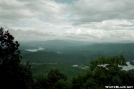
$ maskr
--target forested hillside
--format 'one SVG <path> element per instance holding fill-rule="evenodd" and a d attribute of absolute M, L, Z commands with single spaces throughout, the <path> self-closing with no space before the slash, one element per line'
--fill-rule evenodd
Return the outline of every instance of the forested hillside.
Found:
<path fill-rule="evenodd" d="M 106 87 L 111 86 L 109 87 L 115 86 L 119 88 L 123 88 L 121 87 L 128 88 L 133 88 L 134 80 L 134 72 L 133 70 L 134 66 L 131 64 L 134 64 L 133 55 L 133 43 L 119 44 L 110 44 L 96 44 L 73 46 L 59 48 L 55 48 L 55 49 L 47 47 L 36 45 L 32 46 L 26 45 L 21 46 L 19 51 L 19 45 L 22 45 L 15 41 L 14 42 L 14 38 L 8 31 L 4 31 L 3 28 L 0 28 L 0 89 L 103 89 Z M 123 68 L 128 66 L 127 70 Z M 124 56 L 125 54 L 126 58 Z M 119 56 L 114 56 L 117 55 Z"/>
<path fill-rule="evenodd" d="M 134 43 L 91 43 L 93 44 L 86 42 L 82 44 L 80 43 L 82 42 L 78 42 L 75 44 L 76 42 L 68 41 L 56 40 L 52 40 L 50 41 L 46 41 L 39 44 L 40 43 L 34 42 L 35 43 L 30 42 L 26 44 L 27 43 L 23 43 L 23 44 L 20 48 L 22 55 L 22 60 L 26 61 L 30 61 L 32 66 L 33 66 L 32 68 L 34 75 L 34 76 L 43 75 L 44 72 L 46 76 L 50 69 L 57 68 L 64 72 L 65 74 L 69 76 L 69 79 L 71 79 L 74 75 L 83 73 L 84 72 L 89 68 L 90 64 L 90 60 L 95 60 L 102 56 L 109 57 L 111 57 L 122 54 L 125 56 L 127 62 L 131 62 L 130 63 L 132 66 L 134 63 L 133 61 L 134 55 L 133 56 Z M 41 47 L 45 49 L 41 50 L 40 50 L 33 52 L 26 50 L 27 49 L 38 49 L 38 47 Z M 42 44 L 54 45 L 51 47 Z M 67 46 L 63 45 L 64 41 L 66 44 L 70 44 Z M 59 42 L 59 48 L 58 46 L 55 42 Z M 73 67 L 73 65 L 75 65 L 78 67 Z M 33 43 L 34 45 L 34 46 L 32 45 Z M 72 44 L 73 42 L 73 46 Z M 31 43 L 31 47 L 30 45 Z M 47 42 L 49 43 L 46 43 Z M 77 45 L 78 44 L 80 45 Z M 46 68 L 43 68 L 44 67 Z"/>

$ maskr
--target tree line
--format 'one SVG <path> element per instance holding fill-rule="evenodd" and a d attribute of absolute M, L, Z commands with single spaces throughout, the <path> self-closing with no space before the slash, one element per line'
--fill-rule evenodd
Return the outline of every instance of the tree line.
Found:
<path fill-rule="evenodd" d="M 16 41 L 14 41 L 14 37 L 8 32 L 10 31 L 4 31 L 4 29 L 2 28 L 0 28 L 0 89 L 104 89 L 106 85 L 107 86 L 132 86 L 134 83 L 134 73 L 131 71 L 125 71 L 121 69 L 122 68 L 118 65 L 127 66 L 125 59 L 123 55 L 111 57 L 107 58 L 103 56 L 95 60 L 90 61 L 90 67 L 87 72 L 87 73 L 79 75 L 74 76 L 71 81 L 66 80 L 68 79 L 67 76 L 58 69 L 56 69 L 50 70 L 50 71 L 47 76 L 39 76 L 39 77 L 35 79 L 32 77 L 31 66 L 29 62 L 23 63 L 21 62 L 22 56 L 21 58 L 21 53 L 19 49 L 19 45 L 21 45 Z"/>

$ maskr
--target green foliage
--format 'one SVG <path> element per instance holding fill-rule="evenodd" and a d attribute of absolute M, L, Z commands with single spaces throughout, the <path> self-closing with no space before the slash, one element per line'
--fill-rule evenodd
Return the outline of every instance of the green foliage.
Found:
<path fill-rule="evenodd" d="M 38 79 L 37 77 L 34 85 L 34 89 L 49 89 L 48 81 L 46 77 L 44 76 L 39 76 Z"/>
<path fill-rule="evenodd" d="M 117 56 L 109 58 L 105 58 L 104 56 L 99 58 L 98 60 L 94 60 L 90 61 L 91 67 L 90 65 L 90 70 L 94 71 L 96 68 L 100 68 L 101 67 L 102 68 L 104 68 L 103 65 L 106 65 L 105 69 L 111 70 L 114 69 L 114 70 L 117 69 L 118 70 L 119 68 L 119 70 L 121 69 L 117 66 L 119 65 L 123 66 L 127 66 L 124 56 L 121 54 L 119 57 Z M 100 67 L 98 66 L 100 65 Z"/>
<path fill-rule="evenodd" d="M 66 81 L 67 80 L 67 76 L 60 72 L 60 70 L 56 69 L 55 70 L 51 70 L 48 74 L 47 76 L 48 80 L 49 83 L 53 85 L 59 80 L 63 80 Z"/>
<path fill-rule="evenodd" d="M 69 83 L 63 80 L 58 80 L 55 84 L 54 88 L 52 89 L 70 89 L 70 87 Z"/>
<path fill-rule="evenodd" d="M 53 69 L 49 71 L 50 68 L 46 66 L 42 65 L 44 61 L 51 65 L 51 68 L 59 66 L 62 70 L 68 69 L 67 70 L 71 71 L 68 73 L 71 74 L 70 72 L 75 72 L 79 71 L 78 68 L 72 68 L 71 64 L 72 66 L 77 60 L 77 64 L 80 66 L 81 62 L 87 64 L 91 57 L 88 55 L 89 51 L 90 50 L 85 50 L 86 54 L 83 52 L 76 54 L 72 53 L 68 54 L 60 54 L 53 52 L 38 52 L 32 53 L 26 52 L 24 53 L 25 59 L 29 59 L 35 64 L 39 61 L 41 62 L 37 64 L 39 64 L 41 69 L 40 70 L 41 72 L 45 66 L 46 70 L 48 68 L 49 73 L 45 76 L 41 76 L 37 78 L 36 78 L 34 82 L 33 79 L 31 71 L 31 65 L 29 62 L 23 63 L 22 64 L 21 59 L 20 52 L 18 48 L 19 47 L 19 43 L 14 41 L 14 37 L 7 31 L 3 32 L 3 28 L 0 28 L 0 89 L 33 89 L 31 88 L 38 89 L 104 89 L 106 85 L 107 86 L 117 86 L 115 85 L 122 86 L 129 86 L 134 84 L 134 72 L 128 71 L 123 71 L 119 65 L 123 66 L 127 66 L 126 61 L 123 55 L 105 58 L 107 57 L 103 56 L 95 60 L 91 60 L 90 63 L 90 67 L 86 74 L 82 71 L 84 73 L 73 77 L 71 82 L 67 80 L 67 76 L 58 69 Z M 99 49 L 103 47 L 109 49 L 109 45 L 105 45 L 107 48 L 103 46 L 102 44 L 100 48 L 91 48 L 91 50 L 94 50 L 94 53 L 98 53 L 98 49 Z M 33 68 L 34 72 L 35 71 L 40 69 L 38 68 Z M 105 50 L 103 54 L 107 54 L 107 50 Z M 113 48 L 108 51 L 113 52 Z M 131 59 L 130 63 L 132 64 L 133 62 Z M 33 67 L 37 67 L 37 65 L 33 65 Z M 98 57 L 101 54 L 97 54 Z M 92 55 L 94 57 L 97 55 Z M 116 51 L 119 48 L 117 47 Z M 38 55 L 33 55 L 33 54 L 37 54 Z M 73 61 L 68 61 L 68 60 L 72 60 Z M 62 64 L 61 60 L 62 61 L 64 62 Z M 71 67 L 68 67 L 68 65 L 71 66 Z M 64 68 L 63 66 L 64 63 Z"/>
<path fill-rule="evenodd" d="M 121 68 L 117 65 L 121 65 L 126 66 L 125 57 L 124 59 L 123 55 L 119 55 L 121 56 L 117 56 L 109 58 L 102 57 L 97 60 L 93 60 L 89 63 L 91 63 L 90 69 L 87 73 L 87 74 L 82 76 L 78 76 L 75 78 L 73 78 L 72 83 L 73 89 L 100 89 L 104 89 L 106 85 L 107 86 L 117 86 L 115 85 L 122 86 L 126 86 L 133 85 L 134 81 L 134 73 L 126 71 L 121 70 Z M 108 65 L 105 65 L 106 64 Z"/>
<path fill-rule="evenodd" d="M 21 60 L 20 51 L 18 49 L 19 45 L 17 41 L 15 43 L 14 38 L 8 31 L 5 31 L 4 33 L 3 28 L 0 28 L 0 89 L 31 89 L 32 87 L 32 75 L 30 69 L 29 63 L 23 64 L 21 64 Z"/>
<path fill-rule="evenodd" d="M 68 83 L 66 82 L 67 78 L 68 77 L 64 74 L 59 71 L 61 70 L 55 69 L 51 70 L 50 71 L 47 76 L 48 77 L 41 76 L 43 77 L 38 77 L 36 80 L 35 86 L 36 88 L 34 89 L 68 89 Z"/>
<path fill-rule="evenodd" d="M 84 77 L 80 75 L 76 76 L 78 77 L 73 77 L 72 82 L 72 89 L 82 89 L 84 81 Z"/>

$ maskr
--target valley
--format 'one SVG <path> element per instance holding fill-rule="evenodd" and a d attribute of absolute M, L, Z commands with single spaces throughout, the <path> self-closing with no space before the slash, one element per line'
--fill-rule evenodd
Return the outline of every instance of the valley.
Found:
<path fill-rule="evenodd" d="M 34 77 L 47 75 L 48 72 L 52 69 L 58 68 L 59 69 L 68 76 L 70 76 L 67 78 L 71 79 L 71 78 L 76 75 L 85 73 L 89 68 L 90 66 L 90 60 L 95 60 L 102 56 L 109 57 L 116 56 L 122 54 L 124 55 L 129 66 L 127 67 L 123 67 L 123 69 L 129 70 L 129 68 L 132 69 L 134 69 L 133 65 L 134 55 L 134 43 L 91 43 L 93 44 L 86 42 L 85 43 L 83 42 L 65 41 L 59 40 L 50 40 L 52 41 L 40 42 L 29 42 L 21 45 L 20 47 L 21 53 L 23 58 L 21 59 L 24 61 L 30 61 L 32 68 L 33 75 Z"/>

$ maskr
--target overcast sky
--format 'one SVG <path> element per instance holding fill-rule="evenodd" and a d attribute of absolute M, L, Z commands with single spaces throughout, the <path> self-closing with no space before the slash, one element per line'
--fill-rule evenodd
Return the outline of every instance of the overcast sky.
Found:
<path fill-rule="evenodd" d="M 130 40 L 134 41 L 134 0 L 0 0 L 0 26 L 4 27 L 6 29 L 4 30 L 9 30 L 15 37 L 18 40 L 40 40 L 59 39 L 71 39 L 75 40 L 94 41 L 104 42 L 115 41 Z"/>

